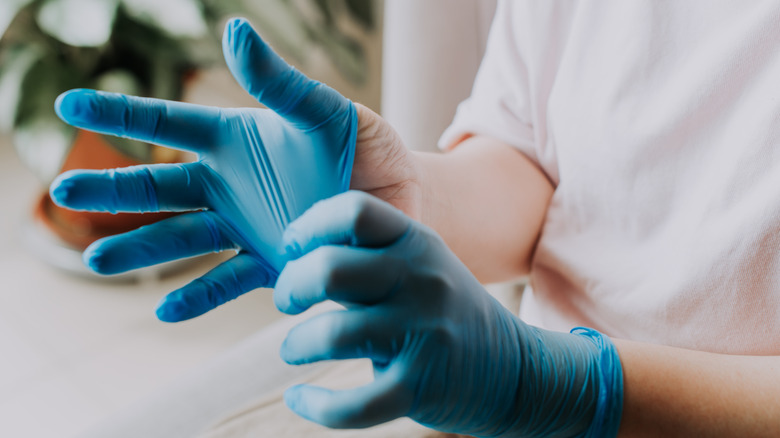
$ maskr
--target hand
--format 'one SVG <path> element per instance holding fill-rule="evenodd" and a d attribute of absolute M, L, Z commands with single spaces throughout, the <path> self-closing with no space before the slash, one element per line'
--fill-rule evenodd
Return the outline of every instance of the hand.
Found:
<path fill-rule="evenodd" d="M 325 299 L 345 304 L 346 309 L 318 315 L 291 330 L 281 349 L 282 358 L 293 365 L 333 359 L 369 358 L 373 362 L 375 381 L 363 387 L 340 392 L 309 386 L 293 386 L 284 395 L 290 408 L 305 418 L 333 428 L 363 428 L 403 416 L 442 431 L 481 436 L 615 436 L 622 407 L 622 372 L 616 351 L 610 340 L 589 329 L 579 329 L 580 335 L 549 332 L 526 325 L 492 298 L 431 229 L 409 219 L 395 208 L 361 192 L 349 192 L 318 203 L 289 226 L 282 237 L 289 254 L 297 258 L 286 265 L 277 283 L 273 298 L 280 311 L 296 314 Z"/>
<path fill-rule="evenodd" d="M 285 260 L 278 247 L 283 228 L 315 202 L 347 190 L 353 178 L 358 188 L 384 193 L 410 205 L 411 172 L 404 147 L 386 123 L 367 108 L 354 105 L 331 88 L 305 77 L 275 54 L 244 20 L 233 20 L 226 28 L 222 45 L 227 63 L 238 83 L 270 109 L 223 109 L 85 90 L 72 90 L 59 97 L 55 107 L 61 118 L 72 125 L 110 135 L 127 137 L 197 153 L 200 159 L 196 163 L 140 166 L 109 171 L 71 171 L 59 177 L 50 187 L 53 200 L 66 208 L 108 212 L 199 211 L 185 214 L 124 234 L 100 240 L 84 251 L 85 263 L 98 273 L 111 274 L 209 252 L 236 249 L 240 254 L 166 297 L 158 308 L 158 316 L 167 322 L 193 318 L 245 292 L 273 284 Z M 358 112 L 365 120 L 358 125 Z"/>

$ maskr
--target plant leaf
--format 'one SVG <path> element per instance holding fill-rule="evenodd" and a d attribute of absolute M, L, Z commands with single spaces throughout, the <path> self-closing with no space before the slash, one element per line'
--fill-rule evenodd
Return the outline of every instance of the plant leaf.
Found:
<path fill-rule="evenodd" d="M 38 59 L 28 71 L 21 84 L 21 98 L 19 99 L 16 116 L 14 122 L 15 127 L 27 124 L 29 120 L 33 120 L 43 117 L 58 120 L 54 110 L 54 103 L 58 95 L 69 89 L 78 87 L 88 83 L 81 72 L 69 65 L 62 63 L 55 54 L 47 54 L 47 56 Z M 57 75 L 52 75 L 52 71 L 56 71 Z"/>
<path fill-rule="evenodd" d="M 122 154 L 143 163 L 150 163 L 152 160 L 152 151 L 153 146 L 150 144 L 126 138 L 104 135 L 103 139 L 115 149 Z"/>
<path fill-rule="evenodd" d="M 78 47 L 96 47 L 104 45 L 110 38 L 119 0 L 47 0 L 38 11 L 36 18 L 39 26 L 50 35 L 67 44 Z"/>
<path fill-rule="evenodd" d="M 328 27 L 332 27 L 335 21 L 333 12 L 331 8 L 332 4 L 331 0 L 313 0 L 312 2 L 318 9 L 322 17 L 323 22 L 323 26 Z"/>
<path fill-rule="evenodd" d="M 295 8 L 289 1 L 281 0 L 265 0 L 267 1 L 247 3 L 247 7 L 251 7 L 251 16 L 264 37 L 282 52 L 288 54 L 297 60 L 302 62 L 306 60 L 305 52 L 311 43 L 305 24 Z"/>
<path fill-rule="evenodd" d="M 243 0 L 201 0 L 204 8 L 204 14 L 209 22 L 215 25 L 217 21 L 227 16 L 238 15 L 245 16 L 248 11 Z"/>
<path fill-rule="evenodd" d="M 0 69 L 0 131 L 10 132 L 13 129 L 15 120 L 17 116 L 17 110 L 22 96 L 22 85 L 28 73 L 45 54 L 35 46 L 20 48 L 16 48 L 5 53 L 0 58 L 2 62 Z"/>
<path fill-rule="evenodd" d="M 54 112 L 54 101 L 61 92 L 87 82 L 79 71 L 60 61 L 56 54 L 49 54 L 34 62 L 22 81 L 21 88 L 22 97 L 19 101 L 14 123 L 14 144 L 21 158 L 45 184 L 54 177 L 70 148 L 74 130 L 59 119 Z M 54 70 L 57 75 L 51 75 Z"/>
<path fill-rule="evenodd" d="M 368 69 L 363 46 L 357 41 L 341 34 L 334 30 L 329 32 L 322 32 L 317 35 L 317 41 L 323 48 L 328 55 L 332 63 L 341 73 L 347 79 L 357 85 L 361 85 L 365 83 Z"/>
<path fill-rule="evenodd" d="M 45 117 L 39 117 L 28 121 L 15 129 L 13 137 L 13 143 L 22 162 L 45 184 L 51 182 L 57 174 L 69 150 L 75 134 L 75 129 L 68 126 L 55 118 Z"/>
<path fill-rule="evenodd" d="M 96 79 L 95 88 L 100 90 L 131 95 L 140 95 L 142 92 L 142 86 L 136 77 L 129 71 L 122 69 L 115 69 L 104 73 Z"/>
<path fill-rule="evenodd" d="M 375 25 L 375 4 L 374 0 L 346 0 L 346 4 L 351 16 L 363 26 L 367 29 L 370 30 L 374 29 Z"/>
<path fill-rule="evenodd" d="M 171 36 L 187 38 L 198 38 L 206 36 L 208 32 L 208 27 L 201 2 L 194 0 L 121 0 L 129 15 L 140 21 L 160 29 Z"/>
<path fill-rule="evenodd" d="M 17 13 L 23 8 L 33 1 L 31 0 L 3 0 L 0 4 L 0 37 L 1 39 L 10 24 L 16 16 Z"/>

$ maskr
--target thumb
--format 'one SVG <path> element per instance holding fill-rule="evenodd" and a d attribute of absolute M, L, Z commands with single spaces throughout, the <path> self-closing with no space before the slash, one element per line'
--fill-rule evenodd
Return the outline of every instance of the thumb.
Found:
<path fill-rule="evenodd" d="M 260 102 L 286 119 L 304 129 L 316 127 L 326 121 L 336 113 L 348 111 L 352 103 L 330 87 L 309 78 L 287 63 L 263 41 L 247 20 L 241 18 L 230 21 L 226 27 L 223 38 L 223 50 L 227 65 L 237 82 L 250 94 Z"/>
<path fill-rule="evenodd" d="M 329 245 L 347 245 L 372 248 L 387 246 L 401 238 L 412 225 L 412 221 L 399 210 L 387 203 L 366 193 L 357 191 L 349 191 L 318 202 L 290 224 L 285 230 L 282 237 L 282 243 L 288 256 L 299 257 L 310 252 L 319 247 Z"/>

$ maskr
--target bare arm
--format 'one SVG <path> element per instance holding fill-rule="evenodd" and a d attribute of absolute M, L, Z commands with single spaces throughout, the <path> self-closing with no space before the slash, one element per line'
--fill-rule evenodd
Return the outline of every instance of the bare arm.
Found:
<path fill-rule="evenodd" d="M 624 372 L 624 408 L 620 437 L 780 437 L 780 357 L 766 357 L 721 355 L 614 339 L 620 355 Z"/>
<path fill-rule="evenodd" d="M 543 173 L 523 154 L 497 139 L 477 136 L 461 142 L 453 151 L 441 154 L 412 152 L 405 148 L 392 127 L 368 108 L 357 105 L 360 122 L 351 188 L 368 192 L 396 206 L 412 217 L 435 229 L 481 282 L 487 283 L 506 280 L 527 274 L 553 189 Z"/>
<path fill-rule="evenodd" d="M 453 250 L 482 282 L 497 281 L 528 273 L 529 265 L 553 189 L 541 171 L 521 153 L 498 140 L 487 137 L 473 137 L 462 142 L 451 153 L 439 154 L 409 152 L 389 125 L 368 109 L 359 107 L 361 122 L 352 186 L 388 201 L 435 229 Z M 614 339 L 621 358 L 624 374 L 624 408 L 620 433 L 621 437 L 780 437 L 780 357 L 728 356 Z"/>
<path fill-rule="evenodd" d="M 634 438 L 669 437 L 780 437 L 780 357 L 722 355 L 615 339 L 624 369 L 624 407 L 620 436 Z M 507 274 L 525 272 L 553 189 L 543 175 L 529 160 L 515 150 L 491 138 L 475 137 L 459 145 L 453 152 L 439 156 L 419 155 L 429 176 L 425 214 L 435 215 L 424 219 L 447 237 L 448 243 L 480 278 L 500 279 Z M 479 257 L 489 253 L 495 257 Z"/>
<path fill-rule="evenodd" d="M 443 154 L 415 153 L 423 170 L 423 198 L 422 221 L 437 230 L 450 247 L 483 283 L 501 281 L 527 274 L 553 189 L 543 173 L 522 153 L 494 138 L 477 136 L 465 140 L 452 151 Z"/>

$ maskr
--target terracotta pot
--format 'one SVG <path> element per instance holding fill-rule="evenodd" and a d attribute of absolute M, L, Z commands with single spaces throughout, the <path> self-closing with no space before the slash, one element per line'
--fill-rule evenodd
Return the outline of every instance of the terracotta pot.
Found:
<path fill-rule="evenodd" d="M 34 214 L 38 220 L 64 242 L 78 250 L 82 250 L 98 239 L 132 230 L 174 215 L 176 213 L 98 213 L 69 210 L 58 206 L 53 203 L 47 192 L 42 195 L 35 208 Z M 73 169 L 108 169 L 143 164 L 120 153 L 100 135 L 92 132 L 79 130 L 75 138 L 73 146 L 62 167 L 61 172 Z M 170 162 L 177 161 L 169 156 L 164 160 Z"/>

